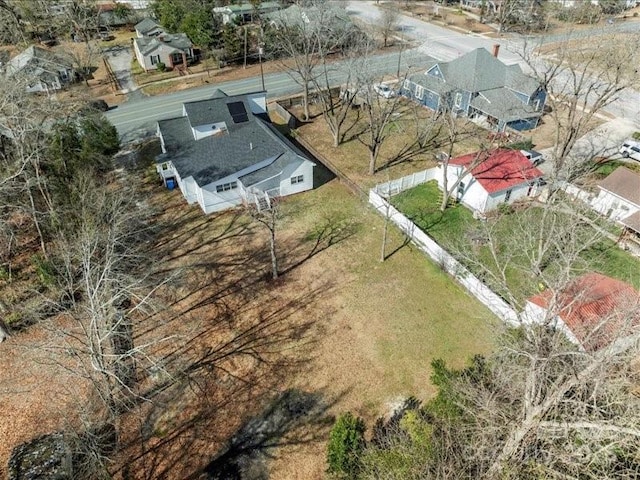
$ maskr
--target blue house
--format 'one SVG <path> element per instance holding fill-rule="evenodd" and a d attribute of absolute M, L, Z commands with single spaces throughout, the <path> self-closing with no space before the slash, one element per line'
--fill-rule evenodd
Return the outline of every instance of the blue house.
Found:
<path fill-rule="evenodd" d="M 467 117 L 488 128 L 502 132 L 508 127 L 515 130 L 528 130 L 536 127 L 542 114 L 546 98 L 546 92 L 539 82 L 523 73 L 519 65 L 506 65 L 484 48 L 478 48 L 454 60 L 447 62 L 433 62 L 424 73 L 417 74 L 405 79 L 400 93 L 433 110 L 449 110 L 459 115 Z"/>

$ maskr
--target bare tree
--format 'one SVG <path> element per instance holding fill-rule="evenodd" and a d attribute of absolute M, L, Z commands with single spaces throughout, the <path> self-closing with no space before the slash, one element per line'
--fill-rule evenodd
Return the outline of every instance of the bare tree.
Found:
<path fill-rule="evenodd" d="M 619 99 L 620 94 L 637 83 L 637 78 L 633 70 L 629 68 L 629 64 L 637 59 L 640 42 L 635 36 L 624 35 L 612 42 L 601 42 L 588 48 L 577 48 L 569 34 L 566 39 L 555 44 L 552 58 L 542 60 L 537 53 L 544 48 L 541 44 L 525 43 L 524 49 L 520 53 L 523 59 L 547 93 L 546 103 L 550 120 L 555 125 L 555 134 L 553 151 L 549 159 L 552 166 L 550 175 L 552 182 L 572 180 L 590 168 L 592 161 L 596 156 L 603 155 L 602 149 L 591 151 L 592 155 L 582 154 L 573 156 L 572 151 L 578 139 L 591 129 L 593 120 L 615 101 Z"/>
<path fill-rule="evenodd" d="M 397 29 L 399 24 L 399 11 L 392 6 L 389 8 L 384 8 L 380 15 L 379 26 L 379 30 L 383 40 L 384 47 L 386 48 L 388 45 L 388 40 L 394 33 Z"/>
<path fill-rule="evenodd" d="M 303 93 L 303 104 L 305 121 L 309 119 L 309 96 L 311 89 L 319 74 L 316 68 L 328 53 L 347 44 L 352 32 L 352 27 L 343 23 L 334 7 L 328 2 L 313 1 L 305 4 L 305 8 L 299 7 L 298 12 L 293 14 L 296 18 L 284 14 L 274 20 L 272 36 L 282 58 L 282 66 L 292 79 L 302 87 Z"/>
<path fill-rule="evenodd" d="M 356 42 L 346 49 L 344 61 L 337 65 L 328 62 L 326 56 L 322 54 L 321 73 L 313 80 L 317 93 L 317 97 L 322 108 L 323 117 L 332 134 L 334 147 L 338 147 L 343 139 L 343 128 L 349 117 L 349 113 L 352 109 L 358 92 L 362 87 L 361 83 L 363 68 L 371 51 L 370 44 L 366 38 L 362 38 L 360 42 Z M 342 73 L 345 79 L 340 88 L 340 94 L 336 95 L 332 86 L 332 77 L 334 73 Z"/>
<path fill-rule="evenodd" d="M 265 193 L 261 193 L 257 195 L 264 195 L 264 198 L 256 198 L 256 204 L 249 204 L 246 209 L 251 218 L 263 226 L 268 233 L 269 252 L 271 267 L 271 276 L 273 280 L 277 279 L 279 275 L 277 248 L 277 241 L 276 237 L 280 210 L 277 198 L 271 198 Z"/>
<path fill-rule="evenodd" d="M 358 93 L 363 99 L 361 108 L 365 111 L 366 131 L 359 136 L 358 140 L 364 144 L 369 151 L 369 175 L 376 174 L 378 158 L 382 147 L 388 138 L 393 134 L 389 127 L 392 120 L 397 113 L 398 115 L 402 104 L 399 95 L 395 95 L 389 98 L 385 98 L 378 94 L 374 88 L 374 79 L 366 75 L 361 83 L 363 85 Z"/>

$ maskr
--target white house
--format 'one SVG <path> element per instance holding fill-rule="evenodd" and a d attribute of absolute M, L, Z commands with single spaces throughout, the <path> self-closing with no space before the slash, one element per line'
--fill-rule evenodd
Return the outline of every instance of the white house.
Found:
<path fill-rule="evenodd" d="M 593 208 L 602 214 L 607 216 L 613 220 L 622 222 L 626 218 L 631 216 L 640 211 L 640 174 L 639 174 L 623 166 L 619 167 L 603 180 L 598 183 L 599 190 L 599 194 L 592 202 Z"/>
<path fill-rule="evenodd" d="M 27 84 L 26 90 L 31 93 L 42 92 L 48 92 L 54 90 L 60 90 L 62 87 L 75 80 L 75 71 L 73 67 L 73 60 L 66 55 L 36 46 L 30 46 L 7 63 L 5 71 L 8 77 L 18 77 L 26 80 Z"/>
<path fill-rule="evenodd" d="M 454 194 L 456 199 L 472 210 L 484 213 L 496 208 L 500 203 L 510 203 L 528 197 L 535 196 L 538 191 L 538 186 L 543 175 L 520 150 L 496 149 L 489 151 L 482 151 L 468 154 L 450 159 L 446 168 L 447 188 L 451 189 L 462 176 Z M 444 189 L 444 167 L 440 164 L 438 178 L 439 188 Z"/>
<path fill-rule="evenodd" d="M 194 56 L 192 43 L 185 33 L 179 33 L 173 34 L 162 33 L 153 37 L 143 37 L 134 39 L 134 51 L 139 65 L 146 71 L 157 69 L 159 63 L 164 64 L 167 69 L 172 69 L 175 67 L 185 68 L 187 64 L 193 60 Z"/>
<path fill-rule="evenodd" d="M 313 188 L 313 163 L 270 123 L 266 109 L 266 92 L 229 96 L 216 89 L 214 98 L 183 104 L 182 116 L 157 122 L 157 134 L 160 139 L 163 153 L 156 160 L 156 168 L 168 188 L 178 187 L 189 204 L 198 203 L 206 214 L 231 208 L 246 202 L 253 203 L 259 208 L 268 208 L 272 198 L 302 192 Z"/>
<path fill-rule="evenodd" d="M 561 292 L 554 292 L 549 289 L 528 299 L 521 317 L 526 323 L 552 323 L 564 332 L 571 341 L 586 350 L 593 351 L 631 333 L 640 323 L 639 309 L 640 301 L 639 293 L 632 285 L 596 272 L 591 272 L 576 278 Z"/>
<path fill-rule="evenodd" d="M 264 1 L 255 6 L 249 2 L 228 5 L 213 8 L 213 12 L 221 16 L 222 22 L 224 24 L 235 22 L 243 23 L 252 21 L 254 14 L 262 15 L 279 10 L 283 8 L 282 4 L 278 1 Z"/>

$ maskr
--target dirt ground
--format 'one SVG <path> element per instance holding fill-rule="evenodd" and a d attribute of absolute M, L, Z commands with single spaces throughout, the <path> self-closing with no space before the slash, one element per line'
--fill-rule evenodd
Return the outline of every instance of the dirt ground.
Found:
<path fill-rule="evenodd" d="M 387 262 L 378 262 L 382 220 L 334 179 L 316 190 L 282 200 L 279 240 L 281 280 L 267 282 L 269 260 L 265 232 L 238 210 L 206 216 L 195 206 L 188 206 L 178 191 L 164 190 L 152 175 L 148 175 L 142 188 L 151 206 L 161 207 L 154 221 L 163 231 L 153 248 L 155 273 L 171 280 L 159 293 L 163 306 L 154 317 L 137 326 L 136 343 L 168 338 L 149 353 L 163 367 L 152 375 L 156 382 L 171 378 L 170 387 L 146 394 L 153 402 L 145 403 L 123 420 L 123 446 L 113 467 L 116 478 L 200 478 L 203 471 L 231 472 L 240 467 L 278 479 L 323 479 L 326 439 L 334 416 L 349 409 L 361 416 L 371 425 L 376 417 L 389 411 L 398 398 L 412 395 L 425 400 L 434 393 L 429 380 L 431 359 L 443 358 L 452 365 L 461 366 L 472 353 L 489 351 L 497 329 L 493 317 L 445 274 L 391 230 Z M 0 345 L 0 380 L 5 414 L 0 419 L 0 476 L 13 443 L 66 426 L 64 418 L 73 419 L 83 385 L 76 379 L 63 375 L 51 365 L 42 366 L 41 354 L 30 348 L 37 339 L 50 343 L 56 339 L 51 332 L 34 327 Z M 57 361 L 65 362 L 64 350 Z"/>

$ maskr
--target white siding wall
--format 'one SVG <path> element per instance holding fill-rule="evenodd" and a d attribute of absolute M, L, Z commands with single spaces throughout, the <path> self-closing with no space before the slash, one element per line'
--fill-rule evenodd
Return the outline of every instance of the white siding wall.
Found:
<path fill-rule="evenodd" d="M 640 210 L 640 206 L 635 205 L 620 197 L 604 190 L 600 190 L 599 194 L 592 202 L 592 207 L 600 213 L 607 216 L 610 210 L 611 211 L 610 218 L 614 220 L 619 220 L 635 213 Z"/>
<path fill-rule="evenodd" d="M 151 68 L 155 68 L 155 66 L 152 66 L 148 57 L 144 57 L 140 51 L 137 42 L 134 42 L 134 50 L 138 64 L 142 67 L 145 71 L 150 69 Z"/>
<path fill-rule="evenodd" d="M 220 131 L 227 128 L 227 127 L 225 122 L 219 122 L 210 124 L 198 126 L 192 129 L 193 134 L 195 139 L 197 140 L 222 132 Z"/>
<path fill-rule="evenodd" d="M 498 205 L 505 202 L 506 191 L 501 191 L 488 196 L 486 205 L 485 210 L 481 213 L 484 213 L 493 209 L 497 208 Z M 528 197 L 529 187 L 528 183 L 518 186 L 511 189 L 511 194 L 508 203 L 512 203 L 518 200 Z M 534 186 L 531 192 L 532 197 L 537 191 L 536 187 Z"/>
<path fill-rule="evenodd" d="M 452 194 L 452 198 L 460 198 L 461 203 L 466 204 L 469 208 L 483 212 L 487 201 L 488 194 L 482 187 L 470 174 L 466 173 L 462 183 L 464 183 L 464 189 L 461 199 L 458 195 L 457 188 Z M 460 174 L 464 172 L 464 168 L 450 164 L 447 168 L 447 188 L 450 190 L 457 180 Z M 440 189 L 443 190 L 443 176 L 444 168 L 440 167 L 437 179 Z"/>
<path fill-rule="evenodd" d="M 307 160 L 301 159 L 299 164 L 289 164 L 283 171 L 280 187 L 280 192 L 281 196 L 289 195 L 313 189 L 313 172 L 314 164 Z M 294 184 L 291 183 L 291 179 L 298 176 L 303 176 L 303 182 Z"/>
<path fill-rule="evenodd" d="M 251 112 L 255 114 L 265 113 L 267 112 L 266 99 L 266 93 L 261 93 L 259 94 L 251 95 L 247 95 L 248 102 Z"/>

